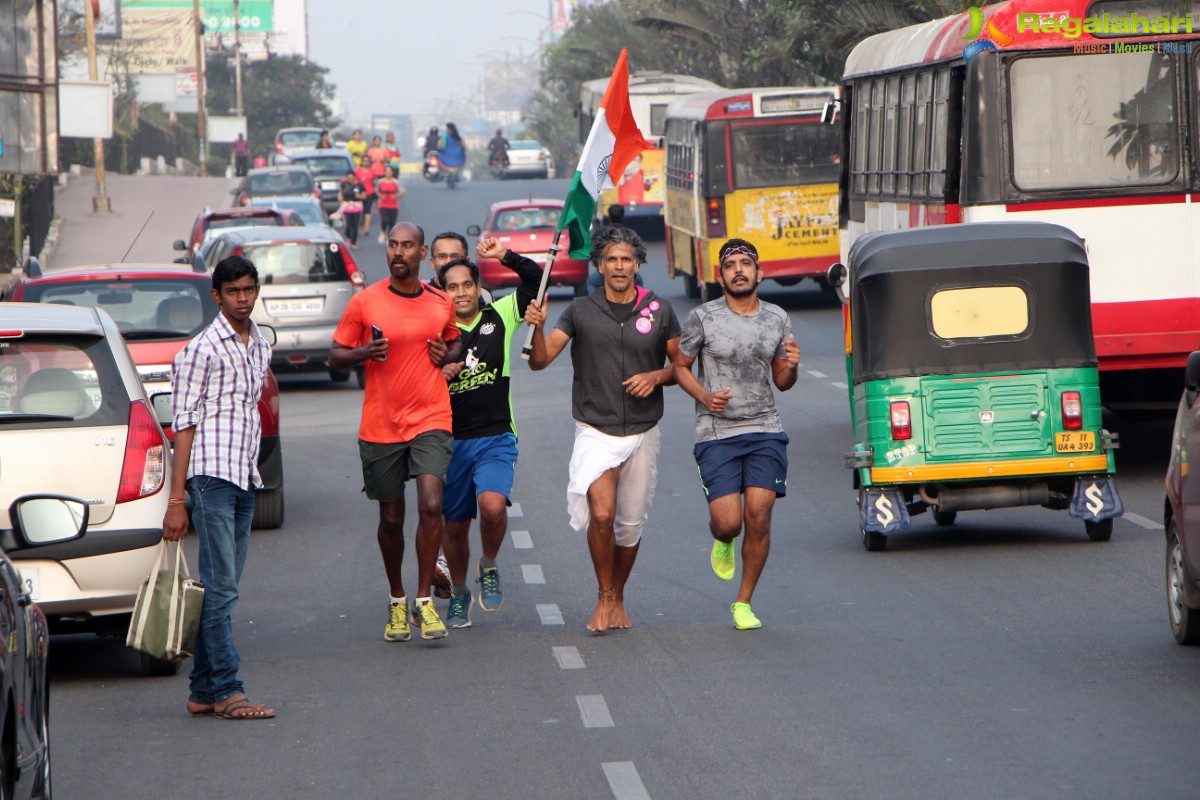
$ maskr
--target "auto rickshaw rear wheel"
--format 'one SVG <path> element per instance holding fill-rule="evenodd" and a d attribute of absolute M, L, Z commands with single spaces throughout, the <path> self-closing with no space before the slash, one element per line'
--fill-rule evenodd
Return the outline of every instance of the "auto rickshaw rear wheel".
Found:
<path fill-rule="evenodd" d="M 1098 542 L 1107 541 L 1111 538 L 1113 526 L 1113 518 L 1097 522 L 1085 520 L 1085 530 L 1090 540 Z"/>
<path fill-rule="evenodd" d="M 874 552 L 883 551 L 886 546 L 887 537 L 882 533 L 874 531 L 870 531 L 864 527 L 860 527 L 863 547 L 868 551 Z"/>
<path fill-rule="evenodd" d="M 955 523 L 957 515 L 957 511 L 944 511 L 934 508 L 932 513 L 935 523 L 939 526 L 951 526 Z"/>

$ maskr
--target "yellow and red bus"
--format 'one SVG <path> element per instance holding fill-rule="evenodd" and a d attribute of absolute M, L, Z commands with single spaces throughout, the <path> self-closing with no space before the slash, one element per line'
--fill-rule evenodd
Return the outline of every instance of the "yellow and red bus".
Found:
<path fill-rule="evenodd" d="M 673 277 L 682 276 L 688 296 L 706 298 L 715 293 L 718 269 L 717 252 L 727 237 L 743 237 L 753 242 L 758 250 L 764 277 L 789 286 L 805 278 L 822 279 L 830 265 L 838 259 L 838 210 L 839 140 L 837 127 L 822 123 L 822 116 L 839 99 L 838 87 L 778 87 L 774 88 L 727 90 L 693 95 L 670 104 L 666 120 L 666 209 L 668 273 Z"/>
<path fill-rule="evenodd" d="M 842 85 L 844 105 L 841 246 L 844 254 L 864 233 L 910 227 L 996 220 L 1036 220 L 1060 224 L 1084 238 L 1089 254 L 1093 328 L 1106 405 L 1124 408 L 1175 408 L 1187 355 L 1200 345 L 1200 75 L 1200 5 L 1120 0 L 1010 0 L 988 7 L 866 38 L 848 56 Z"/>
<path fill-rule="evenodd" d="M 619 203 L 624 206 L 627 220 L 649 219 L 657 225 L 662 214 L 664 198 L 663 143 L 665 113 L 668 104 L 682 96 L 721 88 L 717 84 L 692 76 L 651 71 L 639 71 L 631 74 L 629 80 L 630 107 L 636 123 L 644 138 L 653 144 L 630 163 L 618 185 L 603 192 L 597 205 L 597 216 L 604 216 L 609 205 Z M 578 118 L 580 143 L 585 143 L 603 98 L 609 78 L 586 81 L 581 88 Z"/>

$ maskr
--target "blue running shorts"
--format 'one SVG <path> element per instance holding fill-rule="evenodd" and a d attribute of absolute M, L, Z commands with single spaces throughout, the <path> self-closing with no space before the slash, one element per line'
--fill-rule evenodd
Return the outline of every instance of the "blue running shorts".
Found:
<path fill-rule="evenodd" d="M 782 433 L 751 433 L 698 443 L 693 448 L 707 502 L 711 502 L 723 496 L 743 493 L 746 487 L 755 487 L 773 490 L 779 498 L 785 496 L 788 461 L 786 448 L 790 437 Z"/>
<path fill-rule="evenodd" d="M 495 492 L 510 498 L 518 455 L 517 440 L 513 433 L 503 433 L 498 435 L 454 441 L 443 494 L 443 514 L 448 521 L 457 522 L 475 518 L 477 514 L 477 495 L 484 492 Z"/>

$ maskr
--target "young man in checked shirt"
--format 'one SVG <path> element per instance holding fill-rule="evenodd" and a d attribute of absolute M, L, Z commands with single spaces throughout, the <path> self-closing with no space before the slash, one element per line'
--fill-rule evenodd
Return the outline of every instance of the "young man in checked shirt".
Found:
<path fill-rule="evenodd" d="M 256 467 L 262 424 L 257 408 L 272 352 L 250 316 L 258 296 L 259 282 L 255 265 L 241 256 L 232 256 L 219 262 L 213 273 L 211 294 L 221 310 L 217 317 L 175 357 L 172 383 L 175 442 L 171 490 L 162 530 L 165 540 L 180 540 L 188 533 L 187 500 L 192 504 L 192 522 L 199 536 L 199 570 L 206 592 L 194 656 L 187 709 L 192 715 L 213 714 L 233 721 L 274 718 L 275 710 L 249 699 L 238 676 L 240 660 L 233 642 L 231 615 L 238 599 L 238 587 L 247 555 L 254 504 L 254 487 L 262 483 Z"/>

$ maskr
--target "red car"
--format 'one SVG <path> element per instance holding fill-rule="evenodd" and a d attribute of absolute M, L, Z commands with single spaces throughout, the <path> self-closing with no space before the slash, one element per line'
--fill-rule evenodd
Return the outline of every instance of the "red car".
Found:
<path fill-rule="evenodd" d="M 529 257 L 543 266 L 559 220 L 563 212 L 563 201 L 551 199 L 501 201 L 492 205 L 482 231 L 476 226 L 470 226 L 468 233 L 483 238 L 496 237 L 504 246 L 512 251 Z M 572 286 L 577 297 L 587 294 L 587 281 L 590 262 L 569 257 L 570 244 L 568 231 L 564 231 L 559 241 L 560 249 L 555 258 L 550 277 L 551 285 Z M 502 265 L 498 260 L 482 258 L 478 261 L 481 285 L 490 290 L 519 285 L 519 279 L 516 273 Z"/>
<path fill-rule="evenodd" d="M 181 348 L 214 319 L 219 308 L 211 298 L 211 272 L 174 264 L 134 264 L 118 263 L 75 267 L 44 274 L 16 274 L 3 300 L 101 307 L 115 320 L 129 348 L 148 395 L 170 391 L 172 361 Z M 284 521 L 283 465 L 279 435 L 280 407 L 278 387 L 274 373 L 268 369 L 259 406 L 263 429 L 258 464 L 264 487 L 257 491 L 253 524 L 254 528 L 279 528 Z M 173 440 L 173 431 L 166 427 L 167 438 Z"/>
<path fill-rule="evenodd" d="M 203 242 L 217 231 L 237 227 L 268 226 L 302 226 L 307 223 L 293 210 L 265 207 L 238 207 L 215 210 L 207 209 L 197 216 L 188 240 L 179 239 L 174 242 L 173 249 L 186 252 L 186 256 L 179 258 L 178 263 L 191 263 L 197 251 Z"/>

